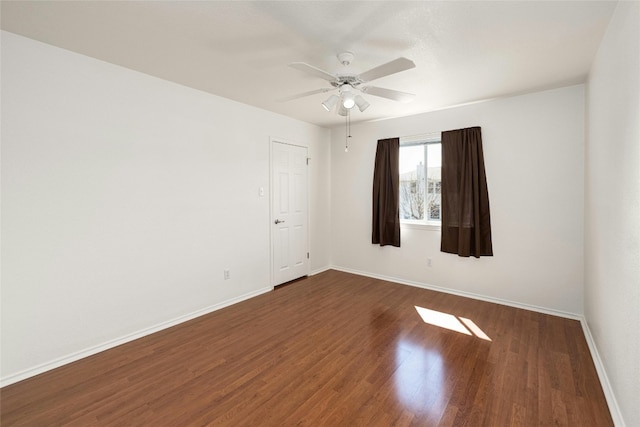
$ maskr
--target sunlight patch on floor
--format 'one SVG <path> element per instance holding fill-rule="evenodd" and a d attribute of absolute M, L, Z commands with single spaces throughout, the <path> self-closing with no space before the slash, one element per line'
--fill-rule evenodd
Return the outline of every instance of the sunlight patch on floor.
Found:
<path fill-rule="evenodd" d="M 493 341 L 484 333 L 484 331 L 477 326 L 472 320 L 466 318 L 460 317 L 459 318 L 465 325 L 469 330 L 479 338 L 489 341 Z"/>
<path fill-rule="evenodd" d="M 467 318 L 458 317 L 454 315 L 418 306 L 414 306 L 420 316 L 425 323 L 447 329 L 468 335 L 473 335 L 484 340 L 491 341 L 491 339 L 471 320 Z"/>

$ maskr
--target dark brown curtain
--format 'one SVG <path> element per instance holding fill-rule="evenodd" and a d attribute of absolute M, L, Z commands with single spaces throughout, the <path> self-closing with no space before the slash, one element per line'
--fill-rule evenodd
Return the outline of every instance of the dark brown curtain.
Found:
<path fill-rule="evenodd" d="M 492 246 L 489 203 L 483 155 L 481 132 L 481 127 L 469 128 L 442 132 L 442 180 L 441 185 L 442 207 L 441 252 L 453 253 L 463 257 L 493 256 Z"/>
<path fill-rule="evenodd" d="M 389 245 L 400 247 L 399 191 L 399 138 L 378 140 L 377 147 L 373 183 L 373 205 L 372 244 Z"/>

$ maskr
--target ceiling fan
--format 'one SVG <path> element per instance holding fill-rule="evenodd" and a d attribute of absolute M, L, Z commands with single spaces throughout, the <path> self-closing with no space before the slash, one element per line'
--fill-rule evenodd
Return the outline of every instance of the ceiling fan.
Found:
<path fill-rule="evenodd" d="M 332 87 L 319 89 L 302 93 L 281 99 L 281 102 L 288 101 L 320 93 L 324 93 L 337 90 L 339 95 L 333 94 L 321 104 L 329 112 L 338 104 L 337 113 L 343 116 L 347 115 L 349 110 L 356 106 L 362 112 L 371 105 L 358 93 L 363 93 L 406 103 L 411 101 L 415 96 L 414 94 L 373 86 L 366 85 L 366 83 L 386 76 L 404 71 L 415 67 L 414 61 L 401 57 L 359 74 L 347 73 L 339 73 L 333 74 L 303 62 L 295 62 L 288 65 L 293 68 L 299 70 L 328 81 Z M 339 62 L 346 67 L 350 65 L 354 58 L 353 52 L 344 52 L 337 55 Z"/>

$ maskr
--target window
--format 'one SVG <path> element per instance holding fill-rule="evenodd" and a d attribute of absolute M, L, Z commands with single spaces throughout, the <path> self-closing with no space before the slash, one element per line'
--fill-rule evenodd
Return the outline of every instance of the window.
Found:
<path fill-rule="evenodd" d="M 441 143 L 439 137 L 429 139 L 425 137 L 415 138 L 401 138 L 400 144 L 399 167 L 399 198 L 400 223 L 411 224 L 440 225 L 441 215 Z"/>

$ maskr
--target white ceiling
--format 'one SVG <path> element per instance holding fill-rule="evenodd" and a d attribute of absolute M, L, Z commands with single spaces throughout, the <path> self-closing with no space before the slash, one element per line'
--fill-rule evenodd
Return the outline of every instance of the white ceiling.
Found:
<path fill-rule="evenodd" d="M 616 4 L 610 1 L 473 1 L 469 2 L 337 1 L 77 1 L 1 1 L 2 29 L 194 88 L 322 126 L 342 125 L 344 118 L 322 110 L 321 103 L 329 95 L 319 94 L 283 103 L 276 100 L 283 97 L 329 86 L 327 82 L 288 67 L 291 62 L 306 62 L 331 72 L 345 71 L 334 55 L 345 50 L 353 51 L 355 58 L 349 71 L 358 73 L 402 56 L 412 59 L 417 68 L 376 80 L 373 85 L 417 94 L 413 102 L 404 104 L 365 94 L 372 106 L 363 113 L 353 110 L 352 122 L 408 115 L 491 98 L 584 82 L 593 59 Z"/>

